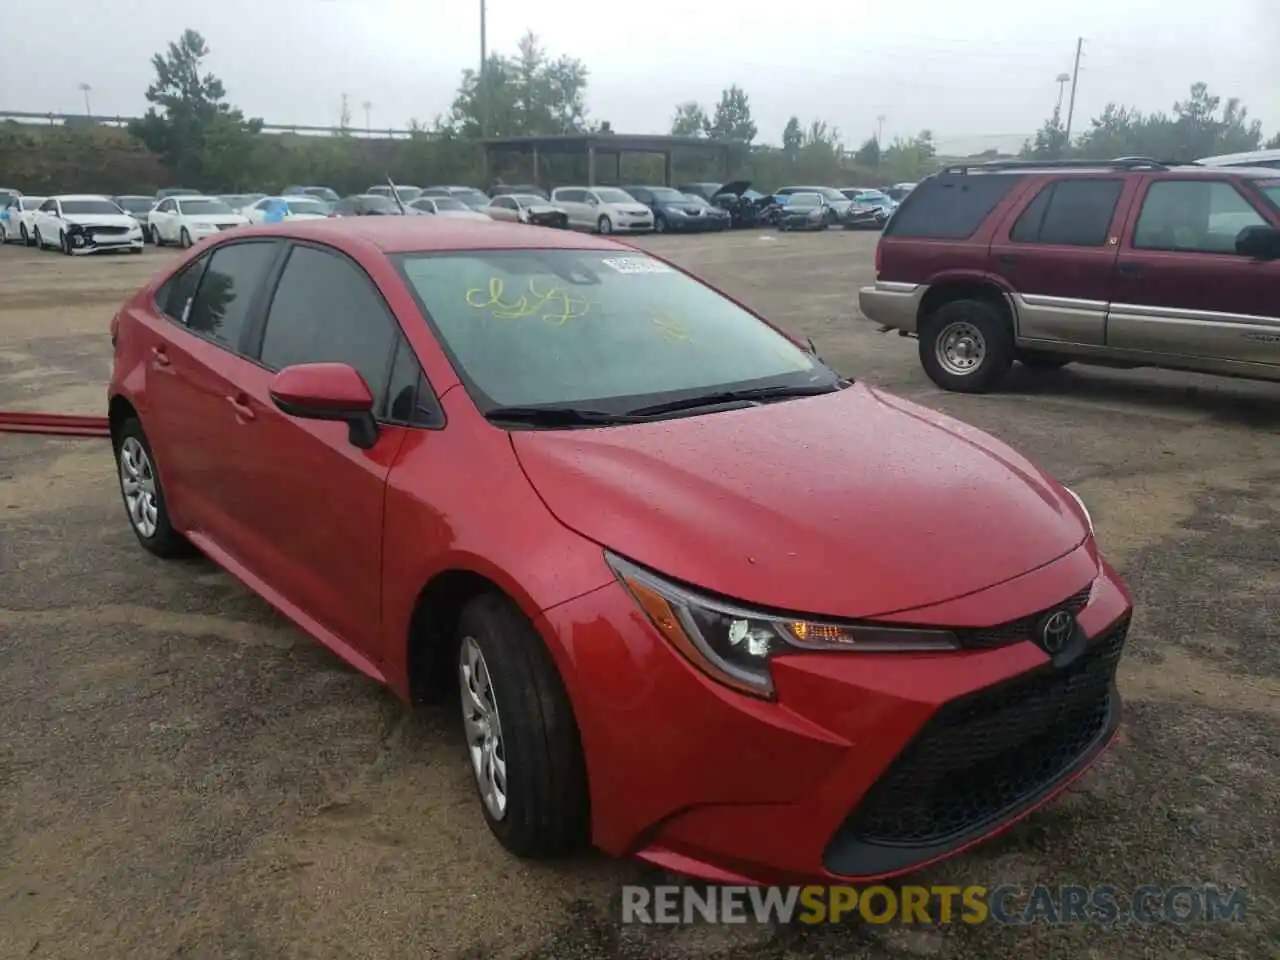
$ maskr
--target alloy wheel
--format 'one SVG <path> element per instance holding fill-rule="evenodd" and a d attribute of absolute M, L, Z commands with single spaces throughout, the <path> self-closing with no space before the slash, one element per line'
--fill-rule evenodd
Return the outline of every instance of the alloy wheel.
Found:
<path fill-rule="evenodd" d="M 130 520 L 138 534 L 148 540 L 157 533 L 159 512 L 155 472 L 151 460 L 141 442 L 133 435 L 124 439 L 119 452 L 119 465 L 120 483 Z"/>
<path fill-rule="evenodd" d="M 500 715 L 486 662 L 479 645 L 472 636 L 462 638 L 459 659 L 459 675 L 465 736 L 476 782 L 486 809 L 494 821 L 505 818 L 508 802 L 508 787 L 506 773 L 506 754 Z"/>

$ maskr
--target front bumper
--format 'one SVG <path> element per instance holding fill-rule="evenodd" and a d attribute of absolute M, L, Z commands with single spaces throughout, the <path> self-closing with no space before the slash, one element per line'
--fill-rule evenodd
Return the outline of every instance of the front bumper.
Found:
<path fill-rule="evenodd" d="M 624 218 L 620 216 L 612 222 L 613 231 L 621 233 L 643 233 L 652 232 L 654 228 L 654 221 L 653 217 L 643 218 Z"/>
<path fill-rule="evenodd" d="M 104 234 L 82 233 L 67 234 L 73 254 L 84 254 L 114 250 L 122 250 L 143 249 L 144 241 L 141 231 L 131 234 Z"/>
<path fill-rule="evenodd" d="M 864 882 L 912 872 L 1001 831 L 1054 797 L 1097 758 L 1116 732 L 1120 708 L 1113 680 L 1132 605 L 1119 577 L 1086 545 L 1052 564 L 981 593 L 917 612 L 912 622 L 988 625 L 984 617 L 1052 608 L 1094 576 L 1076 644 L 1053 659 L 1027 639 L 988 649 L 916 654 L 794 654 L 774 659 L 775 703 L 741 695 L 709 681 L 676 653 L 638 613 L 630 595 L 612 584 L 546 612 L 538 622 L 561 667 L 576 712 L 589 772 L 594 842 L 611 855 L 633 855 L 668 870 L 720 883 Z"/>

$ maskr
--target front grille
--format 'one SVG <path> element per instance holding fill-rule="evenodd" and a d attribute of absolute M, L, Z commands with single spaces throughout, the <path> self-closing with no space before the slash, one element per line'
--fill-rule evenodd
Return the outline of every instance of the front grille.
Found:
<path fill-rule="evenodd" d="M 95 235 L 108 235 L 112 236 L 126 234 L 133 228 L 121 226 L 93 226 L 88 229 Z"/>
<path fill-rule="evenodd" d="M 838 833 L 863 844 L 932 846 L 990 825 L 1033 801 L 1053 786 L 1099 743 L 1113 725 L 1114 674 L 1129 630 L 1127 620 L 1090 644 L 1074 662 L 1062 668 L 1046 667 L 942 706 L 866 795 Z"/>
<path fill-rule="evenodd" d="M 964 628 L 953 630 L 962 646 L 973 649 L 988 649 L 1033 639 L 1035 627 L 1042 617 L 1050 611 L 1065 608 L 1077 617 L 1091 599 L 1092 583 L 1061 603 L 1021 618 L 991 627 L 977 628 Z"/>

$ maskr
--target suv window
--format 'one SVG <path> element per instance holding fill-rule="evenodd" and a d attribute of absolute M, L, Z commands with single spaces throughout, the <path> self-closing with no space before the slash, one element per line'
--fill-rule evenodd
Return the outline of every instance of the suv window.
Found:
<path fill-rule="evenodd" d="M 893 237 L 962 240 L 971 236 L 1001 201 L 1022 181 L 1024 177 L 1014 174 L 978 174 L 967 175 L 940 176 L 925 181 L 909 193 L 886 226 L 884 235 Z"/>
<path fill-rule="evenodd" d="M 222 245 L 212 252 L 187 316 L 187 326 L 194 331 L 210 337 L 234 350 L 238 350 L 254 298 L 272 265 L 278 249 L 278 243 L 273 241 L 251 241 Z"/>
<path fill-rule="evenodd" d="M 364 379 L 376 399 L 385 397 L 392 351 L 400 334 L 398 323 L 366 275 L 342 255 L 306 246 L 296 246 L 291 252 L 270 303 L 260 351 L 260 362 L 275 370 L 294 364 L 313 362 L 338 362 L 350 364 Z"/>
<path fill-rule="evenodd" d="M 209 256 L 204 256 L 192 262 L 171 277 L 157 290 L 156 302 L 162 313 L 176 322 L 185 324 L 187 320 L 187 309 L 196 291 L 203 272 L 209 261 Z"/>
<path fill-rule="evenodd" d="M 1132 245 L 1136 249 L 1234 254 L 1236 237 L 1245 227 L 1265 225 L 1265 221 L 1231 183 L 1224 181 L 1200 180 L 1161 180 L 1152 183 L 1147 191 L 1134 231 Z"/>
<path fill-rule="evenodd" d="M 1092 247 L 1105 247 L 1114 213 L 1125 182 L 1120 179 L 1059 179 L 1043 187 L 1015 223 L 1010 233 L 1010 239 L 1015 242 Z"/>

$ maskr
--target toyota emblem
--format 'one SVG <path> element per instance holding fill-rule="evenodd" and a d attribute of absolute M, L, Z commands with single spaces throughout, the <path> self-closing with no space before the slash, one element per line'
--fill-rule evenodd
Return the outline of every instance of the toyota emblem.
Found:
<path fill-rule="evenodd" d="M 1041 644 L 1044 650 L 1051 655 L 1055 655 L 1062 651 L 1074 634 L 1076 625 L 1074 617 L 1070 611 L 1065 609 L 1060 609 L 1048 615 L 1043 621 L 1040 629 L 1041 637 Z"/>

